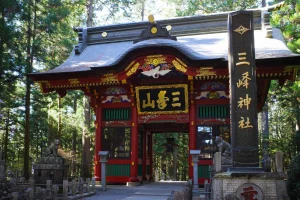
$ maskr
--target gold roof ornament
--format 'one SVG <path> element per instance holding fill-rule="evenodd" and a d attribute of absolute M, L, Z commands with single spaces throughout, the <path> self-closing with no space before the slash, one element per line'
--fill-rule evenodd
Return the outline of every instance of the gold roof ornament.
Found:
<path fill-rule="evenodd" d="M 152 24 L 156 23 L 155 22 L 155 21 L 154 17 L 151 13 L 148 17 L 149 22 Z"/>

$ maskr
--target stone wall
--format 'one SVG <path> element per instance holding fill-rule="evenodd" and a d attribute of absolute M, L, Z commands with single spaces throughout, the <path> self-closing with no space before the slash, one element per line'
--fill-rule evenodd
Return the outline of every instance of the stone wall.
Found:
<path fill-rule="evenodd" d="M 223 175 L 219 174 L 214 177 L 212 181 L 213 197 L 211 198 L 215 200 L 228 199 L 237 199 L 237 192 L 238 188 L 244 184 L 249 184 L 257 187 L 261 189 L 263 198 L 265 200 L 287 200 L 288 198 L 285 182 L 282 175 L 273 173 L 268 175 L 264 175 L 260 177 L 258 176 L 247 176 L 232 177 L 229 175 Z"/>

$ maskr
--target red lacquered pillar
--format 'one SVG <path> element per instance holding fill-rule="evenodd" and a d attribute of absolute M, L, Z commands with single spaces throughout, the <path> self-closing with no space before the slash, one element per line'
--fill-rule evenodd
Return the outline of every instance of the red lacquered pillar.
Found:
<path fill-rule="evenodd" d="M 137 182 L 140 180 L 137 178 L 138 168 L 138 117 L 137 110 L 134 97 L 134 95 L 132 92 L 132 99 L 131 97 L 132 103 L 132 118 L 131 137 L 131 162 L 130 175 L 129 182 Z M 133 92 L 133 89 L 131 85 L 131 89 Z"/>
<path fill-rule="evenodd" d="M 195 150 L 196 148 L 196 128 L 195 124 L 196 120 L 196 105 L 194 101 L 194 96 L 193 81 L 190 81 L 190 101 L 189 118 L 189 150 Z M 189 178 L 192 179 L 193 177 L 193 171 L 192 160 L 192 156 L 189 155 Z"/>
<path fill-rule="evenodd" d="M 97 182 L 101 180 L 101 165 L 99 162 L 100 158 L 98 154 L 101 150 L 102 142 L 102 115 L 101 102 L 99 101 L 95 101 L 98 103 L 95 105 L 96 111 L 96 117 L 95 126 L 96 130 L 95 135 L 95 143 L 94 162 L 94 176 Z"/>
<path fill-rule="evenodd" d="M 149 151 L 149 159 L 150 167 L 149 172 L 150 176 L 149 180 L 152 181 L 153 181 L 153 135 L 154 134 L 150 133 L 149 142 L 149 147 L 148 145 Z"/>
<path fill-rule="evenodd" d="M 145 131 L 143 133 L 143 148 L 142 163 L 142 180 L 147 180 L 146 173 L 147 158 L 146 145 L 146 141 L 147 135 Z"/>

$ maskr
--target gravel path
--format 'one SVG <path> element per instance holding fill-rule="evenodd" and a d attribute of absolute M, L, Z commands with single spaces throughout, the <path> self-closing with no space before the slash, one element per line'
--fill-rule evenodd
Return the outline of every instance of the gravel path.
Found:
<path fill-rule="evenodd" d="M 174 191 L 179 191 L 183 190 L 185 186 L 185 182 L 178 181 L 178 182 L 172 181 L 174 182 L 153 182 L 144 184 L 140 186 L 134 187 L 129 187 L 122 185 L 107 185 L 106 191 L 102 191 L 102 190 L 101 186 L 96 186 L 96 194 L 90 197 L 85 197 L 81 199 L 84 200 L 123 200 L 127 198 L 128 197 L 130 197 L 130 199 L 136 199 L 140 200 L 141 198 L 146 199 L 153 199 L 151 200 L 160 199 L 164 199 L 173 200 L 174 198 Z"/>
<path fill-rule="evenodd" d="M 97 190 L 96 194 L 90 197 L 86 197 L 81 199 L 84 200 L 120 200 L 124 199 L 129 196 L 133 195 L 136 191 L 139 191 L 131 188 L 126 189 L 124 188 L 107 188 L 107 190 L 106 191 L 102 191 L 101 188 L 97 188 Z"/>

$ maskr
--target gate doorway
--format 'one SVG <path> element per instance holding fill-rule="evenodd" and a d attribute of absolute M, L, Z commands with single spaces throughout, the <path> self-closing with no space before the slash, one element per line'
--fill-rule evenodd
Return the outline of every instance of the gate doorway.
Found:
<path fill-rule="evenodd" d="M 188 180 L 189 174 L 189 133 L 188 135 L 189 127 L 189 123 L 177 123 L 165 122 L 163 123 L 154 123 L 144 124 L 145 129 L 148 133 L 150 132 L 152 140 L 152 161 L 153 179 L 156 181 L 184 181 Z"/>
<path fill-rule="evenodd" d="M 153 133 L 153 165 L 154 181 L 184 181 L 188 180 L 189 173 L 188 171 L 189 165 L 188 161 L 189 153 L 189 146 L 188 148 L 189 142 L 188 133 L 180 132 L 166 132 L 162 133 Z"/>

